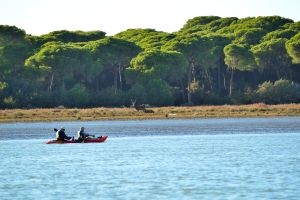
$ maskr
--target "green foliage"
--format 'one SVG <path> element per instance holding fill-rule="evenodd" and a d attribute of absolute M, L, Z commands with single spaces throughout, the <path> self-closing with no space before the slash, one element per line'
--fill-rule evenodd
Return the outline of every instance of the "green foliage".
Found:
<path fill-rule="evenodd" d="M 290 29 L 296 31 L 300 31 L 300 21 L 296 22 L 292 22 L 284 24 L 283 27 L 285 29 Z"/>
<path fill-rule="evenodd" d="M 270 70 L 276 74 L 277 79 L 281 78 L 285 76 L 286 76 L 288 67 L 291 65 L 291 59 L 288 54 L 285 47 L 285 44 L 287 40 L 285 39 L 279 38 L 281 39 L 274 39 L 260 43 L 260 44 L 255 46 L 251 49 L 255 56 L 255 58 L 256 62 L 260 69 L 261 70 Z"/>
<path fill-rule="evenodd" d="M 94 105 L 99 106 L 111 106 L 109 107 L 116 106 L 120 106 L 118 107 L 125 105 L 125 101 L 123 92 L 121 91 L 120 91 L 116 93 L 114 87 L 108 87 L 101 90 L 101 91 L 97 93 L 92 96 L 92 102 L 94 102 L 93 106 Z"/>
<path fill-rule="evenodd" d="M 24 60 L 28 57 L 31 52 L 30 45 L 25 39 L 25 31 L 21 30 L 14 26 L 6 26 L 0 25 L 0 76 L 3 80 L 4 79 L 8 76 L 13 74 L 13 75 L 17 76 L 19 72 L 21 72 L 23 69 Z"/>
<path fill-rule="evenodd" d="M 280 28 L 286 24 L 294 22 L 292 20 L 280 17 L 281 16 L 269 16 L 265 17 L 261 17 L 243 18 L 238 20 L 234 23 L 233 23 L 229 26 L 223 28 L 216 32 L 218 33 L 227 34 L 231 34 L 241 29 L 246 29 L 259 28 L 265 30 L 266 32 L 270 32 Z"/>
<path fill-rule="evenodd" d="M 148 96 L 147 101 L 150 105 L 164 106 L 169 105 L 173 105 L 174 101 L 173 94 L 170 86 L 164 81 L 160 79 L 153 79 L 149 81 L 146 87 L 147 95 Z"/>
<path fill-rule="evenodd" d="M 79 31 L 72 31 L 63 30 L 59 31 L 55 31 L 41 36 L 27 36 L 27 40 L 29 41 L 37 48 L 48 42 L 60 42 L 64 43 L 75 42 L 87 42 L 102 39 L 105 37 L 106 33 L 101 31 L 91 31 L 87 32 Z"/>
<path fill-rule="evenodd" d="M 14 26 L 0 25 L 0 108 L 27 107 L 53 107 L 61 105 L 69 107 L 115 106 L 130 105 L 130 99 L 135 99 L 140 103 L 147 103 L 154 106 L 206 104 L 243 103 L 249 103 L 259 100 L 274 103 L 299 101 L 284 91 L 292 91 L 297 94 L 300 70 L 299 66 L 300 62 L 300 23 L 279 16 L 238 18 L 234 17 L 222 18 L 215 16 L 205 16 L 192 18 L 177 32 L 171 33 L 162 32 L 151 29 L 129 29 L 110 37 L 105 37 L 105 33 L 101 31 L 84 32 L 80 31 L 56 31 L 40 36 L 27 35 L 25 31 Z M 282 78 L 289 79 L 292 83 L 281 80 L 274 83 L 268 83 Z M 258 83 L 267 82 L 254 91 L 250 88 L 258 88 Z"/>
<path fill-rule="evenodd" d="M 236 31 L 235 31 L 234 35 L 236 39 L 233 41 L 236 43 L 248 45 L 253 45 L 259 43 L 260 39 L 265 35 L 266 31 L 261 28 L 248 28 L 246 29 L 239 29 Z"/>
<path fill-rule="evenodd" d="M 269 40 L 282 38 L 289 39 L 291 38 L 299 32 L 300 31 L 298 31 L 291 29 L 286 29 L 282 30 L 277 30 L 270 32 L 263 37 L 263 41 L 267 41 Z"/>
<path fill-rule="evenodd" d="M 183 26 L 182 30 L 184 29 L 188 29 L 195 26 L 205 25 L 211 23 L 209 22 L 215 21 L 219 19 L 220 19 L 220 17 L 214 16 L 199 16 L 201 17 L 196 17 L 187 21 L 187 23 Z"/>
<path fill-rule="evenodd" d="M 192 94 L 193 100 L 193 102 L 198 102 L 195 104 L 202 104 L 203 102 L 204 97 L 205 99 L 205 94 L 204 87 L 200 85 L 199 81 L 192 81 L 190 85 L 190 89 Z"/>
<path fill-rule="evenodd" d="M 151 50 L 140 53 L 136 58 L 132 60 L 131 64 L 132 68 L 127 68 L 127 76 L 133 77 L 138 84 L 134 85 L 129 92 L 130 98 L 138 100 L 138 102 L 145 102 L 154 105 L 172 105 L 174 100 L 171 87 L 169 85 L 166 81 L 173 82 L 182 79 L 186 71 L 187 67 L 187 62 L 181 53 L 173 51 L 169 51 Z"/>
<path fill-rule="evenodd" d="M 172 51 L 149 50 L 142 52 L 136 57 L 131 61 L 131 65 L 135 70 L 149 75 L 154 78 L 160 78 L 164 80 L 167 80 L 171 82 L 182 79 L 186 72 L 188 63 L 187 62 L 182 54 L 178 52 Z"/>
<path fill-rule="evenodd" d="M 200 40 L 202 39 L 199 37 L 194 37 L 196 36 L 190 37 L 182 36 L 178 36 L 164 45 L 163 49 L 166 50 L 171 50 L 181 52 L 187 59 L 190 62 L 195 59 L 197 58 L 198 51 L 196 51 L 199 44 L 201 45 Z"/>
<path fill-rule="evenodd" d="M 300 64 L 300 33 L 299 33 L 296 35 L 288 41 L 286 43 L 286 48 L 288 53 L 292 59 L 293 63 L 298 64 Z"/>
<path fill-rule="evenodd" d="M 0 25 L 0 46 L 3 45 L 7 45 L 11 43 L 16 43 L 18 41 L 22 41 L 24 38 L 26 34 L 25 31 L 18 28 L 16 26 Z"/>
<path fill-rule="evenodd" d="M 137 55 L 141 50 L 141 48 L 132 42 L 126 41 L 127 40 L 118 39 L 111 37 L 110 37 L 94 42 L 89 42 L 85 47 L 91 50 L 93 55 L 94 59 L 99 60 L 103 63 L 104 71 L 108 72 L 113 74 L 113 83 L 110 84 L 114 86 L 116 94 L 118 90 L 123 90 L 124 80 L 123 82 L 124 73 L 124 69 L 129 66 L 131 59 Z"/>
<path fill-rule="evenodd" d="M 64 105 L 68 106 L 69 107 L 75 107 L 77 106 L 84 107 L 88 105 L 89 97 L 89 96 L 88 92 L 87 92 L 85 87 L 81 86 L 78 84 L 77 84 L 67 92 L 67 99 Z"/>
<path fill-rule="evenodd" d="M 0 82 L 0 91 L 1 91 L 5 90 L 8 86 L 9 85 L 5 82 Z"/>
<path fill-rule="evenodd" d="M 0 105 L 6 102 L 3 102 L 3 100 L 5 97 L 5 91 L 7 90 L 8 86 L 9 85 L 5 82 L 0 82 Z"/>
<path fill-rule="evenodd" d="M 255 65 L 253 54 L 245 46 L 236 44 L 229 44 L 224 48 L 225 60 L 224 60 L 226 65 L 231 69 L 233 70 L 246 71 L 251 71 L 256 69 L 256 63 Z"/>
<path fill-rule="evenodd" d="M 147 102 L 147 94 L 146 90 L 144 86 L 138 83 L 137 83 L 133 85 L 130 89 L 127 94 L 129 100 L 130 99 L 135 100 L 140 104 Z"/>
<path fill-rule="evenodd" d="M 220 58 L 223 54 L 223 49 L 225 45 L 229 44 L 230 41 L 226 37 L 214 35 L 215 36 L 191 36 L 193 37 L 179 36 L 169 42 L 164 46 L 164 49 L 168 49 L 177 51 L 182 53 L 188 61 L 189 63 L 194 62 L 197 66 L 197 64 L 203 68 L 215 68 Z"/>
<path fill-rule="evenodd" d="M 239 19 L 234 17 L 226 18 L 222 18 L 216 19 L 219 17 L 213 17 L 215 16 L 210 17 L 208 16 L 206 20 L 208 23 L 203 23 L 205 20 L 203 20 L 207 17 L 204 16 L 204 18 L 202 17 L 197 17 L 192 19 L 187 22 L 184 26 L 177 34 L 186 35 L 196 35 L 194 34 L 201 35 L 205 35 L 213 33 L 225 27 L 227 27 L 234 23 Z M 202 22 L 201 20 L 202 18 Z"/>
<path fill-rule="evenodd" d="M 190 84 L 193 78 L 195 79 L 195 73 L 193 73 L 195 70 L 197 63 L 201 63 L 202 53 L 201 49 L 205 46 L 203 42 L 202 44 L 203 38 L 199 36 L 197 36 L 189 37 L 181 35 L 178 36 L 178 37 L 172 40 L 165 45 L 164 49 L 176 51 L 181 52 L 185 57 L 188 62 L 187 77 L 187 84 L 186 82 L 187 88 L 186 86 L 188 100 L 188 104 L 192 104 L 190 85 Z"/>
<path fill-rule="evenodd" d="M 110 37 L 107 37 L 107 38 L 93 42 L 89 42 L 85 47 L 89 48 L 92 52 L 94 57 L 99 58 L 97 59 L 102 59 L 106 67 L 107 66 L 112 66 L 120 64 L 125 66 L 129 64 L 132 58 L 138 54 L 141 50 L 138 46 L 131 42 L 125 41 L 127 40 L 118 39 Z"/>
<path fill-rule="evenodd" d="M 125 31 L 117 34 L 113 37 L 133 42 L 138 45 L 144 49 L 160 48 L 162 46 L 167 42 L 176 37 L 174 36 L 176 35 L 163 32 L 157 31 L 153 29 L 129 29 Z"/>
<path fill-rule="evenodd" d="M 31 98 L 30 104 L 36 106 L 34 107 L 39 107 L 48 108 L 60 106 L 64 104 L 65 102 L 65 92 L 57 91 L 50 92 L 46 91 L 39 91 L 38 93 L 34 93 Z"/>
<path fill-rule="evenodd" d="M 207 23 L 207 28 L 211 30 L 212 31 L 220 30 L 221 29 L 237 22 L 238 20 L 238 18 L 234 17 L 228 17 L 226 18 L 222 18 L 212 21 L 208 24 Z"/>
<path fill-rule="evenodd" d="M 224 58 L 225 63 L 231 71 L 230 83 L 229 88 L 229 93 L 228 95 L 231 99 L 234 83 L 233 84 L 234 79 L 234 72 L 235 70 L 242 71 L 254 71 L 256 68 L 256 66 L 253 55 L 246 46 L 242 45 L 233 44 L 229 44 L 224 48 L 225 60 Z"/>
<path fill-rule="evenodd" d="M 260 103 L 261 102 L 272 104 L 287 103 L 296 103 L 300 101 L 300 87 L 299 85 L 294 83 L 293 81 L 280 79 L 281 80 L 276 81 L 273 83 L 269 81 L 264 82 L 263 84 L 259 85 L 257 91 L 256 89 L 257 99 Z"/>
<path fill-rule="evenodd" d="M 89 80 L 94 79 L 96 75 L 102 71 L 103 67 L 101 62 L 96 59 L 92 59 L 92 54 L 87 48 L 81 47 L 71 43 L 67 44 L 51 42 L 46 44 L 35 54 L 27 59 L 25 63 L 25 67 L 32 68 L 45 72 L 45 79 L 49 84 L 48 88 L 51 92 L 53 87 L 64 89 L 69 85 L 65 85 L 67 81 L 71 79 L 75 79 L 79 82 L 83 82 L 87 80 L 82 77 L 82 74 L 90 74 Z M 70 89 L 75 83 L 69 86 Z"/>
<path fill-rule="evenodd" d="M 5 107 L 10 108 L 14 108 L 16 105 L 16 100 L 11 96 L 7 97 L 6 96 L 3 100 L 3 103 Z"/>

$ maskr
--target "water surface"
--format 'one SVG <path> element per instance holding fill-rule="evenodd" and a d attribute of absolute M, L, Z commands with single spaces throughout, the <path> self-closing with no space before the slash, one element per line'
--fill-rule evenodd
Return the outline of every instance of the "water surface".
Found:
<path fill-rule="evenodd" d="M 19 123 L 1 124 L 0 135 L 0 195 L 1 199 L 126 199 L 257 199 L 300 199 L 300 117 L 285 117 L 280 118 L 211 119 L 183 120 L 106 121 L 86 122 L 42 123 Z M 108 142 L 97 144 L 81 144 L 47 145 L 43 143 L 54 136 L 53 127 L 65 126 L 68 134 L 73 135 L 80 126 L 84 126 L 92 133 L 109 135 Z"/>

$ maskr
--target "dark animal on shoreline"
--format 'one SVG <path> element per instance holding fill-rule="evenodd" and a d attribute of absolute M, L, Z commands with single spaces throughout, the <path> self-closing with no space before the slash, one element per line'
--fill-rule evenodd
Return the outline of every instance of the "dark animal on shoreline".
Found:
<path fill-rule="evenodd" d="M 150 109 L 146 109 L 146 105 L 145 104 L 137 105 L 136 104 L 136 99 L 132 100 L 134 99 L 131 99 L 131 104 L 132 102 L 131 107 L 133 107 L 138 111 L 142 110 L 144 113 L 154 113 L 154 111 Z"/>
<path fill-rule="evenodd" d="M 154 111 L 150 109 L 146 109 L 145 108 L 144 113 L 154 113 Z"/>

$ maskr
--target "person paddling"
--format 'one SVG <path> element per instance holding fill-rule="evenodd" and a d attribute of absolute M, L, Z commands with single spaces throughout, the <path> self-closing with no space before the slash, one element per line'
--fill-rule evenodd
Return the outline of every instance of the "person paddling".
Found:
<path fill-rule="evenodd" d="M 65 134 L 65 129 L 63 126 L 61 129 L 56 132 L 56 139 L 62 141 L 69 140 L 73 138 L 68 136 Z"/>
<path fill-rule="evenodd" d="M 77 140 L 78 142 L 82 142 L 91 136 L 94 137 L 96 136 L 92 135 L 91 135 L 84 132 L 84 127 L 80 127 L 80 129 L 77 133 Z"/>

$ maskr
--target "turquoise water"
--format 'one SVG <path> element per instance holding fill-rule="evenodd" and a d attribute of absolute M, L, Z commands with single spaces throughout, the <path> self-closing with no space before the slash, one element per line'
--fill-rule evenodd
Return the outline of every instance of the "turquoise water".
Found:
<path fill-rule="evenodd" d="M 256 199 L 300 199 L 300 118 L 296 117 L 278 118 L 222 119 L 120 121 L 80 122 L 68 122 L 63 124 L 51 123 L 29 123 L 1 124 L 0 137 L 0 199 L 129 199 Z M 71 136 L 82 124 L 92 133 L 105 133 L 110 136 L 106 143 L 92 144 L 79 144 L 47 145 L 43 143 L 55 135 L 52 132 L 53 127 L 65 126 Z"/>

